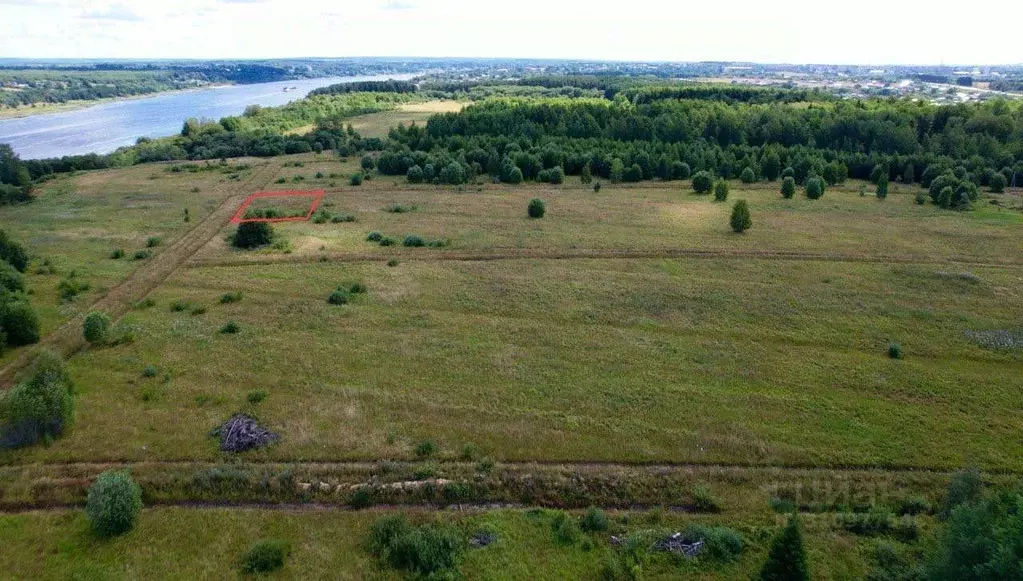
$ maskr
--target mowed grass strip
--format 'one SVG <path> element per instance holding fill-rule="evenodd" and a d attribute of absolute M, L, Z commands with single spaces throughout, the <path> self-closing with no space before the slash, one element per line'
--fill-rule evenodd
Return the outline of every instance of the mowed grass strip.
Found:
<path fill-rule="evenodd" d="M 425 250 L 421 253 L 498 251 L 502 249 L 543 250 L 601 249 L 618 251 L 672 249 L 830 253 L 868 257 L 948 261 L 960 258 L 978 261 L 1021 263 L 1018 231 L 1023 225 L 1023 213 L 980 202 L 972 212 L 958 213 L 915 204 L 909 190 L 892 195 L 885 201 L 859 196 L 856 183 L 829 190 L 821 200 L 782 199 L 774 184 L 732 185 L 732 198 L 749 200 L 754 227 L 738 236 L 729 227 L 730 204 L 713 203 L 712 197 L 693 194 L 686 181 L 636 187 L 607 185 L 598 194 L 575 183 L 558 186 L 466 185 L 461 192 L 451 187 L 426 186 L 396 187 L 400 179 L 380 176 L 360 187 L 329 191 L 324 201 L 327 210 L 357 215 L 358 223 L 331 224 L 297 223 L 280 225 L 277 232 L 289 241 L 293 258 L 334 253 L 356 253 L 386 256 L 396 251 L 365 240 L 374 230 L 399 239 L 410 233 L 447 241 L 443 251 Z M 195 257 L 198 261 L 256 258 L 260 255 L 242 255 L 222 245 L 210 245 Z M 525 210 L 530 199 L 538 197 L 547 201 L 547 216 L 540 220 L 529 220 Z M 416 211 L 398 213 L 383 211 L 390 205 L 416 206 Z"/>
<path fill-rule="evenodd" d="M 93 536 L 81 511 L 56 511 L 0 515 L 0 539 L 5 549 L 0 555 L 0 567 L 11 578 L 63 579 L 84 577 L 106 579 L 160 578 L 164 579 L 239 578 L 242 557 L 255 541 L 269 538 L 286 542 L 291 550 L 282 569 L 272 575 L 276 579 L 402 579 L 402 572 L 389 568 L 367 552 L 367 541 L 373 521 L 390 512 L 373 510 L 361 512 L 279 511 L 263 509 L 198 509 L 164 507 L 143 509 L 137 528 L 124 536 L 104 541 Z M 553 513 L 542 511 L 502 510 L 482 513 L 412 512 L 408 517 L 415 523 L 440 521 L 449 524 L 463 539 L 485 530 L 495 541 L 485 548 L 466 550 L 458 561 L 457 570 L 466 579 L 598 579 L 605 562 L 616 553 L 609 543 L 609 533 L 581 533 L 573 543 L 556 540 L 551 525 Z M 662 511 L 608 514 L 618 534 L 648 530 L 681 530 L 688 524 L 723 525 L 739 529 L 746 540 L 740 557 L 736 562 L 682 561 L 654 553 L 643 569 L 645 579 L 737 579 L 754 577 L 766 558 L 770 539 L 779 526 L 774 516 L 767 515 L 739 521 L 731 518 L 686 516 Z M 806 516 L 805 537 L 810 566 L 816 580 L 864 578 L 877 540 L 853 536 L 835 527 L 831 516 Z"/>
<path fill-rule="evenodd" d="M 482 454 L 503 460 L 735 463 L 834 466 L 854 465 L 956 468 L 968 462 L 990 469 L 1018 470 L 1020 354 L 982 349 L 967 340 L 964 330 L 1009 328 L 1023 317 L 1020 272 L 1004 268 L 977 268 L 968 279 L 921 266 L 810 262 L 679 260 L 494 261 L 490 262 L 409 262 L 390 269 L 381 263 L 287 265 L 182 269 L 152 296 L 157 307 L 130 315 L 140 337 L 136 344 L 91 350 L 70 362 L 80 389 L 77 427 L 51 447 L 9 454 L 11 461 L 213 459 L 220 455 L 208 431 L 238 410 L 251 410 L 282 436 L 281 444 L 247 455 L 251 459 L 338 460 L 412 457 L 414 445 L 427 438 L 439 442 L 442 457 L 454 457 L 465 444 L 474 442 Z M 336 287 L 357 282 L 370 290 L 341 307 L 325 300 Z M 202 316 L 172 312 L 168 305 L 181 299 L 212 307 Z M 889 341 L 901 342 L 906 358 L 897 362 L 886 355 Z M 217 306 L 222 293 L 240 291 L 245 300 Z M 225 321 L 238 321 L 240 334 L 217 333 Z M 160 378 L 142 378 L 141 371 L 148 363 L 160 368 Z M 248 393 L 266 391 L 265 402 L 249 404 Z"/>

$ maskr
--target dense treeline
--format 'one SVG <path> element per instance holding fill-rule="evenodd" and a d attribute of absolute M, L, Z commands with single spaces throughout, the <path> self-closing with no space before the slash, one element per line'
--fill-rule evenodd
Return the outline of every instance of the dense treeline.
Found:
<path fill-rule="evenodd" d="M 0 206 L 29 201 L 32 176 L 26 166 L 8 144 L 0 144 Z"/>
<path fill-rule="evenodd" d="M 714 88 L 700 95 L 711 100 L 660 98 L 637 104 L 620 99 L 494 99 L 454 113 L 433 116 L 425 127 L 397 128 L 391 135 L 393 144 L 380 169 L 386 173 L 404 173 L 421 161 L 436 167 L 458 162 L 465 171 L 510 178 L 509 162 L 521 171 L 522 179 L 537 179 L 542 171 L 560 167 L 565 174 L 578 175 L 586 169 L 593 175 L 616 181 L 686 178 L 691 172 L 706 171 L 727 179 L 745 174 L 756 179 L 776 180 L 787 168 L 798 183 L 815 174 L 834 184 L 848 177 L 876 180 L 885 171 L 891 181 L 920 182 L 927 188 L 937 176 L 948 173 L 956 179 L 952 193 L 975 192 L 977 186 L 988 186 L 997 173 L 1007 179 L 1023 170 L 1023 110 L 1000 101 L 982 105 L 935 106 L 910 101 L 831 101 L 790 104 L 758 90 L 737 92 L 729 99 L 772 100 L 766 103 L 719 102 Z"/>
<path fill-rule="evenodd" d="M 320 95 L 332 95 L 362 92 L 387 93 L 415 93 L 418 88 L 414 82 L 407 81 L 386 80 L 388 81 L 369 81 L 342 83 L 332 85 L 316 89 L 310 92 L 308 96 L 312 97 Z"/>
<path fill-rule="evenodd" d="M 7 89 L 0 92 L 0 106 L 16 107 L 40 103 L 62 103 L 79 100 L 95 100 L 107 98 L 143 95 L 164 91 L 200 86 L 210 82 L 189 75 L 164 71 L 156 72 L 80 72 L 2 71 L 0 75 L 0 86 Z"/>

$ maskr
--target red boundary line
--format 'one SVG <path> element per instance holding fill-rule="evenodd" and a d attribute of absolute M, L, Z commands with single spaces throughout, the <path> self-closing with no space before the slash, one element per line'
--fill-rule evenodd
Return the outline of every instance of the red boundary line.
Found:
<path fill-rule="evenodd" d="M 308 191 L 287 191 L 257 192 L 252 194 L 245 199 L 231 220 L 231 223 L 261 222 L 272 223 L 277 222 L 300 221 L 305 221 L 309 220 L 320 204 L 325 193 L 324 190 L 312 190 Z M 243 217 L 249 205 L 257 198 L 278 197 L 292 197 L 290 196 L 309 197 L 313 198 L 310 208 L 305 216 L 277 218 L 256 218 L 244 219 Z"/>

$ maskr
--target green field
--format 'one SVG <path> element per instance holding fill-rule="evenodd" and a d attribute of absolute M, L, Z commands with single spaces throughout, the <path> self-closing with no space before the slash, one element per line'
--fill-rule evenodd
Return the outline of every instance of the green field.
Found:
<path fill-rule="evenodd" d="M 687 182 L 610 185 L 596 193 L 573 180 L 564 186 L 475 184 L 462 187 L 410 186 L 402 179 L 378 176 L 355 188 L 348 183 L 360 160 L 310 154 L 263 160 L 238 160 L 193 172 L 162 164 L 84 173 L 47 182 L 33 204 L 2 209 L 5 229 L 32 249 L 34 269 L 47 258 L 56 272 L 26 277 L 46 335 L 64 327 L 61 345 L 82 344 L 77 318 L 97 304 L 135 334 L 134 342 L 85 348 L 68 360 L 78 391 L 75 428 L 49 445 L 0 453 L 0 502 L 44 507 L 57 501 L 38 491 L 66 488 L 75 500 L 87 481 L 95 463 L 147 463 L 145 482 L 158 482 L 162 463 L 199 461 L 253 467 L 269 462 L 315 471 L 320 464 L 364 462 L 383 471 L 390 461 L 418 462 L 417 444 L 430 439 L 439 449 L 425 465 L 447 475 L 456 462 L 487 458 L 507 467 L 564 466 L 564 478 L 601 465 L 717 466 L 785 471 L 810 467 L 841 472 L 851 467 L 899 474 L 914 468 L 950 471 L 968 465 L 1011 476 L 1023 472 L 1019 451 L 1023 357 L 1018 350 L 989 349 L 972 338 L 976 332 L 1019 331 L 1023 315 L 1023 218 L 1018 191 L 964 214 L 914 204 L 915 189 L 903 185 L 884 201 L 858 195 L 858 182 L 829 190 L 822 200 L 780 199 L 775 184 L 733 185 L 728 204 L 691 193 Z M 288 539 L 295 550 L 281 578 L 390 578 L 395 575 L 367 554 L 362 541 L 376 513 L 328 510 L 196 509 L 180 506 L 145 509 L 139 529 L 114 542 L 91 540 L 80 512 L 57 510 L 0 516 L 0 542 L 14 554 L 41 554 L 41 559 L 0 558 L 14 578 L 231 578 L 243 549 L 262 535 Z M 458 568 L 468 578 L 594 578 L 612 550 L 599 534 L 589 547 L 554 545 L 543 516 L 520 510 L 438 511 L 468 534 L 483 524 L 500 530 L 498 545 L 467 553 Z M 665 524 L 720 521 L 741 531 L 750 547 L 736 564 L 653 563 L 650 578 L 747 578 L 758 570 L 778 522 L 758 484 L 733 476 L 709 481 L 724 504 L 720 515 L 667 512 Z M 356 221 L 276 224 L 278 244 L 251 252 L 230 248 L 228 219 L 251 191 L 324 188 L 327 214 L 352 214 Z M 876 541 L 848 535 L 823 516 L 808 518 L 811 560 L 816 579 L 861 579 Z M 253 414 L 282 437 L 279 443 L 235 460 L 220 452 L 210 430 L 239 410 Z M 165 487 L 147 493 L 167 502 L 219 499 L 168 477 Z M 749 200 L 754 227 L 740 236 L 727 227 L 732 200 Z M 343 306 L 327 304 L 332 290 L 358 282 L 368 289 Z M 72 272 L 90 288 L 62 303 L 57 284 Z M 410 233 L 445 243 L 437 248 L 405 248 L 400 241 Z M 526 218 L 526 203 L 536 196 L 547 201 L 546 218 Z M 643 511 L 618 515 L 631 531 L 652 517 Z M 398 240 L 386 248 L 365 239 L 374 230 Z M 626 500 L 629 482 L 623 477 L 606 490 Z M 500 477 L 481 498 L 502 498 Z M 905 359 L 888 358 L 889 343 L 900 343 Z M 132 260 L 156 236 L 151 258 Z M 24 349 L 6 352 L 1 363 L 17 362 Z M 221 305 L 223 294 L 241 292 L 242 300 Z M 859 490 L 875 485 L 867 477 L 848 485 Z M 237 335 L 220 332 L 229 320 L 239 325 Z M 588 496 L 562 504 L 586 507 Z M 903 489 L 873 492 L 882 500 Z"/>

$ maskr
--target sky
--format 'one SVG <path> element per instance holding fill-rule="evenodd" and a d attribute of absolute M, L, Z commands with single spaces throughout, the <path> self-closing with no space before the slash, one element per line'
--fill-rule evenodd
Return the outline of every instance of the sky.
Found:
<path fill-rule="evenodd" d="M 889 64 L 1023 64 L 1023 44 L 1013 38 L 1023 14 L 1023 3 L 1018 0 L 976 0 L 954 4 L 949 0 L 859 0 L 842 4 L 815 0 L 705 0 L 698 2 L 655 0 L 517 0 L 508 3 L 479 0 L 61 0 L 0 0 L 0 58 L 259 58 L 381 56 L 568 58 L 573 59 L 671 61 L 748 61 L 770 63 Z M 1005 22 L 1004 33 L 995 28 Z"/>

